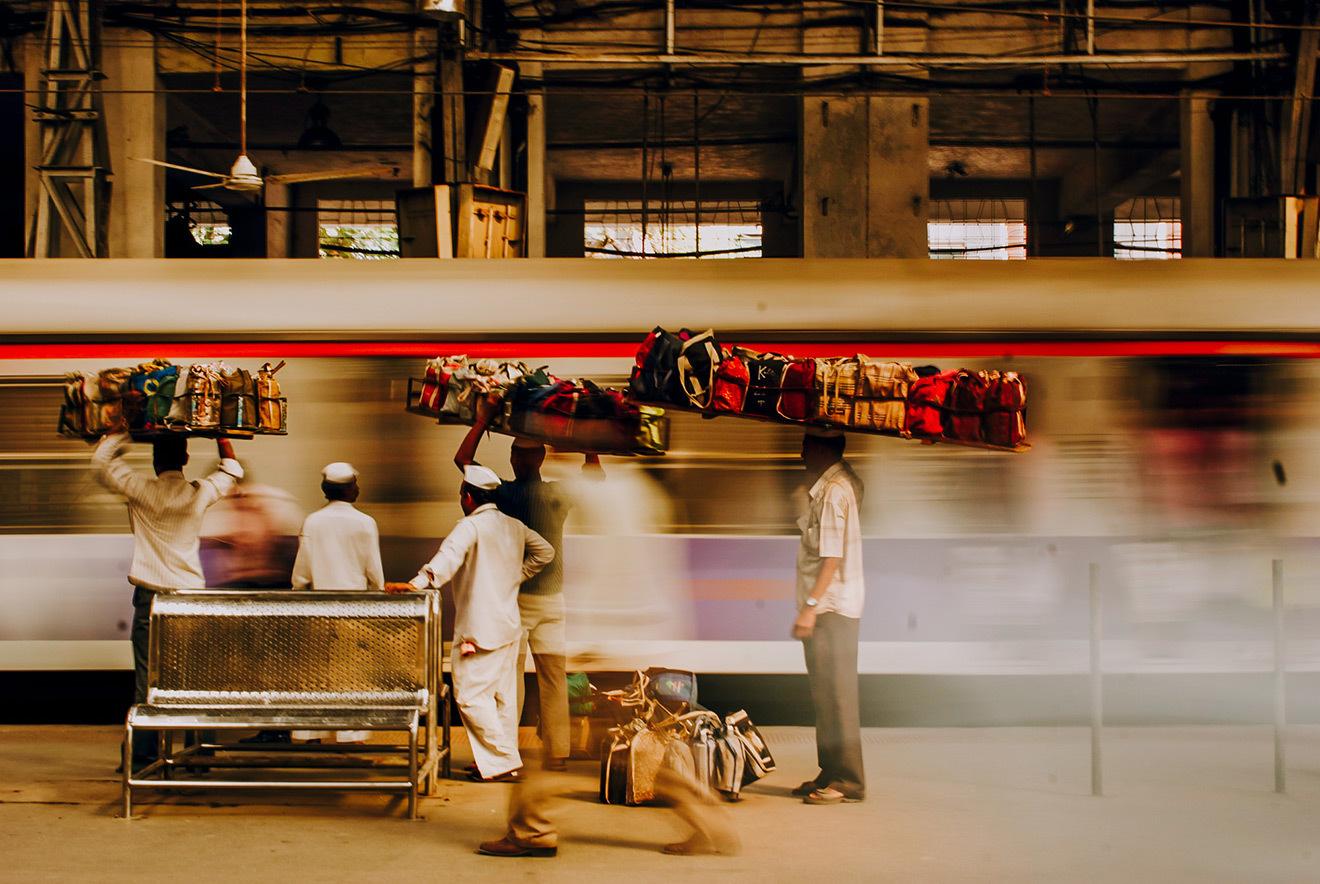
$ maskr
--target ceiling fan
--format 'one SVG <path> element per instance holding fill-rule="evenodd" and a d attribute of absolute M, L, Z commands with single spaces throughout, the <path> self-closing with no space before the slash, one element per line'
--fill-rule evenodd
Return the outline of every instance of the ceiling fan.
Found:
<path fill-rule="evenodd" d="M 130 159 L 164 167 L 220 179 L 217 183 L 193 186 L 197 190 L 221 188 L 240 193 L 259 192 L 265 183 L 287 184 L 360 177 L 374 177 L 386 173 L 399 174 L 396 166 L 373 166 L 348 169 L 261 176 L 247 153 L 247 0 L 240 1 L 240 154 L 227 174 L 198 169 L 144 157 L 130 157 Z"/>

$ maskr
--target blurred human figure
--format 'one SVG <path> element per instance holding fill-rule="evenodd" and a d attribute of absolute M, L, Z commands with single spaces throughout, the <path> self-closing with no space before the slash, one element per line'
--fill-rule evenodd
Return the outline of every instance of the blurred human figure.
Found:
<path fill-rule="evenodd" d="M 287 589 L 290 584 L 303 514 L 291 495 L 279 488 L 245 482 L 208 510 L 202 526 L 201 558 L 208 586 L 214 588 L 257 589 Z"/>
<path fill-rule="evenodd" d="M 292 574 L 292 589 L 381 591 L 384 583 L 377 524 L 374 519 L 353 506 L 360 493 L 357 471 L 347 462 L 334 462 L 322 469 L 321 489 L 327 501 L 326 505 L 306 517 L 299 536 L 299 546 Z M 367 740 L 367 731 L 295 731 L 291 735 L 294 740 L 328 740 L 336 737 L 339 743 L 358 743 Z"/>
<path fill-rule="evenodd" d="M 864 492 L 861 480 L 843 458 L 846 441 L 841 431 L 808 429 L 803 439 L 802 456 L 810 484 L 808 510 L 798 521 L 801 537 L 796 567 L 798 615 L 792 627 L 792 637 L 802 640 L 815 712 L 819 773 L 792 791 L 809 804 L 823 805 L 864 799 L 865 787 L 861 741 L 857 660 L 859 628 L 865 593 L 861 551 L 859 504 Z"/>
<path fill-rule="evenodd" d="M 492 499 L 500 484 L 497 474 L 476 464 L 466 466 L 459 499 L 465 515 L 440 545 L 440 549 L 409 583 L 385 583 L 386 592 L 400 592 L 412 589 L 439 588 L 452 581 L 455 614 L 451 666 L 456 701 L 470 740 L 475 764 L 471 777 L 479 781 L 516 781 L 522 766 L 517 746 L 516 673 L 514 660 L 521 630 L 517 599 L 519 585 L 543 569 L 554 557 L 553 546 L 521 522 L 498 511 Z"/>
<path fill-rule="evenodd" d="M 564 596 L 563 591 L 563 527 L 574 500 L 559 483 L 543 481 L 541 471 L 547 451 L 544 444 L 516 437 L 509 454 L 515 478 L 511 481 L 500 481 L 491 498 L 501 512 L 518 520 L 548 541 L 554 549 L 554 558 L 545 568 L 522 584 L 517 595 L 522 630 L 514 664 L 518 688 L 517 710 L 520 715 L 524 700 L 522 668 L 530 647 L 537 679 L 541 739 L 548 752 L 543 753 L 543 765 L 552 770 L 564 770 L 570 751 L 570 721 L 568 705 Z M 498 393 L 477 402 L 476 419 L 453 458 L 460 471 L 475 462 L 476 448 L 499 408 Z M 587 455 L 583 470 L 592 475 L 603 476 L 597 455 Z"/>
<path fill-rule="evenodd" d="M 105 436 L 96 447 L 91 463 L 98 479 L 105 487 L 126 499 L 135 546 L 127 580 L 133 587 L 134 614 L 131 632 L 135 677 L 134 703 L 143 703 L 146 697 L 151 602 L 156 594 L 206 587 L 199 554 L 201 525 L 205 511 L 230 492 L 243 476 L 243 468 L 235 458 L 230 441 L 218 440 L 219 468 L 200 481 L 187 481 L 182 470 L 189 460 L 185 436 L 158 436 L 153 441 L 153 477 L 134 471 L 122 458 L 132 439 L 122 430 Z M 135 769 L 150 763 L 156 756 L 156 735 L 146 731 L 135 733 L 131 762 Z"/>
<path fill-rule="evenodd" d="M 480 843 L 478 853 L 500 857 L 551 857 L 557 854 L 558 830 L 550 815 L 563 795 L 581 784 L 577 781 L 556 773 L 530 771 L 527 777 L 516 785 L 511 796 L 507 832 L 501 839 Z M 724 808 L 712 803 L 715 799 L 689 774 L 665 766 L 657 773 L 654 786 L 656 798 L 671 809 L 693 830 L 686 840 L 665 844 L 663 852 L 673 855 L 736 855 L 741 852 L 741 842 Z"/>

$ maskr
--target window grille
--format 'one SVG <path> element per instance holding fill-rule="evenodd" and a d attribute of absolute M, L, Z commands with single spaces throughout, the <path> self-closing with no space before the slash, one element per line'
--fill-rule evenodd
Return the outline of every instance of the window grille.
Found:
<path fill-rule="evenodd" d="M 170 211 L 178 215 L 184 215 L 189 219 L 190 233 L 197 244 L 206 246 L 226 245 L 231 241 L 232 231 L 227 212 L 221 205 L 208 200 L 170 203 Z"/>
<path fill-rule="evenodd" d="M 585 205 L 584 249 L 588 258 L 721 258 L 761 257 L 762 219 L 760 203 L 756 201 L 701 202 L 699 215 L 695 200 L 664 203 L 648 201 L 645 237 L 642 232 L 642 201 L 587 201 Z"/>
<path fill-rule="evenodd" d="M 996 260 L 1018 260 L 1027 258 L 1026 201 L 1014 199 L 988 199 L 984 200 L 932 200 L 928 224 L 928 256 L 933 259 Z"/>
<path fill-rule="evenodd" d="M 1114 231 L 1114 258 L 1128 260 L 1181 259 L 1181 246 L 1180 199 L 1175 197 L 1139 197 L 1125 201 L 1115 210 Z"/>
<path fill-rule="evenodd" d="M 394 200 L 318 200 L 318 255 L 323 258 L 341 258 L 365 260 L 393 259 L 399 257 L 399 247 L 397 221 Z"/>

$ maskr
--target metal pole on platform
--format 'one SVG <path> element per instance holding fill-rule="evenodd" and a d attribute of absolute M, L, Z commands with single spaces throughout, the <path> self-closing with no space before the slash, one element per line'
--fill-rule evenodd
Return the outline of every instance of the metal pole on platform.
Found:
<path fill-rule="evenodd" d="M 1089 564 L 1090 648 L 1091 710 L 1091 783 L 1093 796 L 1102 796 L 1102 766 L 1101 733 L 1103 714 L 1103 703 L 1100 646 L 1102 629 L 1099 566 L 1096 562 Z"/>
<path fill-rule="evenodd" d="M 1284 736 L 1286 719 L 1285 704 L 1285 658 L 1282 560 L 1276 559 L 1272 563 L 1274 624 L 1274 766 L 1275 792 L 1281 794 L 1286 791 L 1285 774 L 1285 753 Z"/>

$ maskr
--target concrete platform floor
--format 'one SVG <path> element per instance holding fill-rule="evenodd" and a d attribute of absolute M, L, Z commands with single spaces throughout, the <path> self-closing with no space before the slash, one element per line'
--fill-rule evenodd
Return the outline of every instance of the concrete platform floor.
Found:
<path fill-rule="evenodd" d="M 742 836 L 745 852 L 739 857 L 678 858 L 660 854 L 662 844 L 683 835 L 672 813 L 662 808 L 609 807 L 595 802 L 597 763 L 572 762 L 573 791 L 560 804 L 561 851 L 556 859 L 494 859 L 473 853 L 478 841 L 500 836 L 509 786 L 450 781 L 422 804 L 423 821 L 407 821 L 403 801 L 385 795 L 293 792 L 143 794 L 131 822 L 119 818 L 118 729 L 104 727 L 0 726 L 0 882 L 311 882 L 524 881 L 571 884 L 672 881 L 773 882 L 1114 882 L 1251 882 L 1320 882 L 1320 728 L 1294 728 L 1289 733 L 1288 794 L 1274 794 L 1271 728 L 1117 728 L 1105 731 L 1105 797 L 1090 796 L 1089 731 L 1077 729 L 871 729 L 864 733 L 870 799 L 860 804 L 812 808 L 789 796 L 789 789 L 814 772 L 814 732 L 805 728 L 765 728 L 780 769 L 727 808 Z M 467 763 L 466 746 L 458 745 L 455 766 Z"/>

